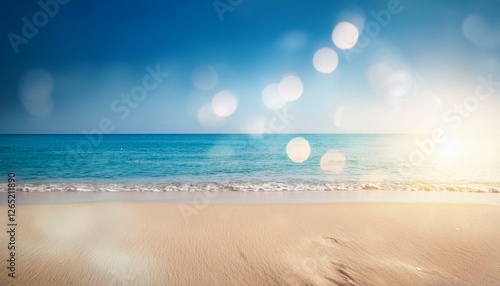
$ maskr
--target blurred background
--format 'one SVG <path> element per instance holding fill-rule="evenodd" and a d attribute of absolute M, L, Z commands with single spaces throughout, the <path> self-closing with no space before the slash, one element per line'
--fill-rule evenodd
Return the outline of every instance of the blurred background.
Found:
<path fill-rule="evenodd" d="M 500 1 L 381 1 L 298 1 L 262 0 L 116 1 L 42 0 L 38 1 L 0 1 L 0 50 L 2 57 L 0 64 L 0 133 L 91 133 L 96 130 L 105 133 L 431 133 L 436 127 L 460 134 L 499 134 L 500 83 Z M 489 96 L 479 100 L 477 90 Z"/>

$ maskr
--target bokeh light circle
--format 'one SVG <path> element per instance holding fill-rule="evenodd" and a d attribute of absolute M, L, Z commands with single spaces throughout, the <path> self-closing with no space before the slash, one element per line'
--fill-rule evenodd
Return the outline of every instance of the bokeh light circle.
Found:
<path fill-rule="evenodd" d="M 283 107 L 286 103 L 286 100 L 282 97 L 280 95 L 279 89 L 279 85 L 274 83 L 265 87 L 262 93 L 262 100 L 265 106 L 270 109 L 279 109 Z"/>
<path fill-rule="evenodd" d="M 279 92 L 280 96 L 286 100 L 290 101 L 294 101 L 301 97 L 303 90 L 303 85 L 302 81 L 297 75 L 291 74 L 286 76 L 282 79 L 281 80 L 279 84 Z"/>
<path fill-rule="evenodd" d="M 355 25 L 351 23 L 347 22 L 340 22 L 334 28 L 331 35 L 333 43 L 340 49 L 345 50 L 353 48 L 356 44 L 358 40 L 359 36 L 359 32 Z"/>
<path fill-rule="evenodd" d="M 492 25 L 486 21 L 483 17 L 477 14 L 472 14 L 465 18 L 462 26 L 463 36 L 475 45 L 479 47 L 486 48 L 494 48 L 500 46 L 500 37 L 498 37 L 500 31 L 500 27 Z"/>
<path fill-rule="evenodd" d="M 412 76 L 406 72 L 397 72 L 392 74 L 389 79 L 387 85 L 387 89 L 390 95 L 397 98 L 402 98 L 406 97 L 411 94 L 414 85 Z"/>
<path fill-rule="evenodd" d="M 308 159 L 311 151 L 311 149 L 308 141 L 302 137 L 296 137 L 288 142 L 286 149 L 287 154 L 289 158 L 293 161 L 297 163 L 299 163 L 303 162 Z"/>
<path fill-rule="evenodd" d="M 205 127 L 216 127 L 221 125 L 224 121 L 224 117 L 218 116 L 214 111 L 211 103 L 207 103 L 200 108 L 197 115 L 198 119 L 199 122 Z"/>
<path fill-rule="evenodd" d="M 212 89 L 216 87 L 218 83 L 218 75 L 215 69 L 210 66 L 202 65 L 193 69 L 192 74 L 192 81 L 195 86 L 196 87 L 201 90 L 207 91 Z"/>
<path fill-rule="evenodd" d="M 33 69 L 24 74 L 19 82 L 20 98 L 21 101 L 26 110 L 32 115 L 37 116 L 45 116 L 51 113 L 53 106 L 52 92 L 53 90 L 53 79 L 50 73 L 41 69 Z"/>
<path fill-rule="evenodd" d="M 337 67 L 338 63 L 338 57 L 337 53 L 333 50 L 325 47 L 320 49 L 314 54 L 313 59 L 313 64 L 315 68 L 318 72 L 325 73 L 330 73 L 334 71 Z"/>
<path fill-rule="evenodd" d="M 345 167 L 346 163 L 346 158 L 340 151 L 334 149 L 327 151 L 321 158 L 320 162 L 320 166 L 323 171 L 331 173 L 336 174 L 342 173 Z"/>
<path fill-rule="evenodd" d="M 232 92 L 226 90 L 216 93 L 212 100 L 212 107 L 215 114 L 222 117 L 227 117 L 233 114 L 236 110 L 238 105 L 238 101 L 236 97 Z"/>

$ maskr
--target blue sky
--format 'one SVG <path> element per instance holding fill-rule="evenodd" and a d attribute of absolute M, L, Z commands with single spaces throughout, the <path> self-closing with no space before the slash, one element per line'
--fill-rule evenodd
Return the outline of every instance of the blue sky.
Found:
<path fill-rule="evenodd" d="M 478 107 L 461 115 L 455 108 L 470 99 L 480 82 L 478 78 L 491 76 L 500 82 L 500 1 L 281 1 L 277 0 L 207 1 L 70 1 L 66 3 L 42 0 L 50 10 L 50 16 L 38 2 L 0 1 L 1 62 L 0 67 L 0 133 L 77 133 L 98 131 L 108 133 L 324 133 L 426 133 L 438 126 L 452 125 L 457 112 L 464 123 L 460 127 L 461 132 L 499 132 L 500 91 L 493 90 L 488 100 L 477 100 Z M 347 23 L 355 27 L 359 36 L 355 47 L 344 50 L 333 42 L 332 33 L 339 23 Z M 332 73 L 321 73 L 313 63 L 314 54 L 323 47 L 335 52 L 338 60 Z M 297 99 L 283 94 L 290 78 L 299 79 L 303 88 L 291 85 L 292 93 L 299 92 Z M 128 105 L 121 96 L 145 90 L 146 94 Z M 269 86 L 273 92 L 271 103 L 263 101 L 262 91 Z M 27 36 L 24 18 L 37 29 Z M 157 82 L 151 75 L 151 69 L 166 75 Z M 338 28 L 341 36 L 348 37 L 353 35 Z M 391 16 L 381 22 L 374 15 Z M 152 87 L 146 90 L 144 80 Z"/>

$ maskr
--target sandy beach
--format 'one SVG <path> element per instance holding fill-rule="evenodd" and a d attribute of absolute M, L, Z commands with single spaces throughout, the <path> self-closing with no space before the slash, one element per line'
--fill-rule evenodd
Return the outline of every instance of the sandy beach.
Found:
<path fill-rule="evenodd" d="M 94 202 L 47 204 L 17 205 L 17 278 L 7 280 L 7 285 L 500 285 L 500 207 L 493 205 L 422 203 L 343 203 L 309 204 L 209 204 L 200 208 L 195 205 L 142 202 Z M 6 247 L 1 247 L 1 260 L 8 255 Z M 0 233 L 0 241 L 7 241 L 6 230 Z M 5 279 L 7 268 L 1 267 L 1 280 Z M 2 205 L 0 211 L 6 214 L 6 208 Z"/>
<path fill-rule="evenodd" d="M 0 286 L 353 286 L 500 286 L 500 0 L 470 1 L 403 0 L 269 1 L 220 0 L 204 1 L 140 1 L 0 0 L 0 32 L 3 36 L 0 97 Z"/>

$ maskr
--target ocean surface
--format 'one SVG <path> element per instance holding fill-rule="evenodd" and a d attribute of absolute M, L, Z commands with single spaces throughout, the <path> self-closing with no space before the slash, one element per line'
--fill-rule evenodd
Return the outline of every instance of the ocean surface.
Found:
<path fill-rule="evenodd" d="M 8 172 L 14 173 L 20 190 L 29 192 L 56 191 L 277 191 L 395 190 L 400 191 L 500 192 L 500 137 L 449 138 L 437 143 L 427 136 L 393 135 L 332 135 L 314 134 L 279 135 L 273 134 L 257 135 L 106 135 L 102 136 L 70 135 L 0 135 L 0 175 L 4 177 L 0 190 L 6 192 Z M 286 149 L 291 140 L 300 137 L 302 144 Z"/>

